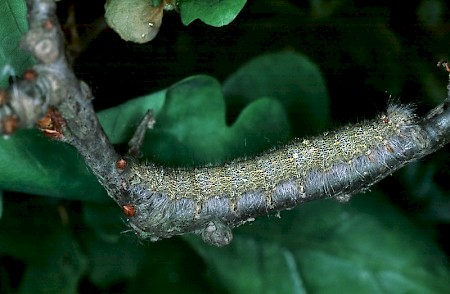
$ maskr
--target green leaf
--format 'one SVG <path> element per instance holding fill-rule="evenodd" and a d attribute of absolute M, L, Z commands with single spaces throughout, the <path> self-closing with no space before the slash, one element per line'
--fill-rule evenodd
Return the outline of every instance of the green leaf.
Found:
<path fill-rule="evenodd" d="M 184 0 L 180 2 L 179 6 L 181 17 L 183 24 L 188 25 L 196 19 L 199 19 L 205 23 L 212 26 L 219 27 L 226 25 L 233 21 L 244 6 L 247 0 Z"/>
<path fill-rule="evenodd" d="M 0 222 L 0 253 L 7 253 L 15 258 L 29 262 L 37 263 L 42 262 L 42 258 L 51 253 L 52 250 L 46 240 L 54 238 L 54 232 L 62 230 L 62 223 L 57 213 L 57 208 L 53 199 L 50 198 L 36 197 L 33 202 L 29 201 L 31 196 L 24 196 L 20 201 L 14 201 L 14 197 L 4 197 L 4 203 L 5 207 L 4 214 Z M 46 242 L 33 242 L 33 240 L 40 240 Z"/>
<path fill-rule="evenodd" d="M 154 130 L 146 136 L 145 143 L 143 150 L 144 154 L 153 156 L 152 160 L 169 165 L 181 165 L 185 166 L 196 165 L 215 164 L 238 157 L 242 157 L 262 151 L 277 143 L 286 141 L 289 136 L 289 126 L 283 109 L 277 101 L 272 99 L 261 99 L 248 106 L 241 114 L 238 119 L 232 126 L 228 127 L 225 122 L 225 107 L 220 84 L 215 79 L 205 76 L 197 76 L 184 80 L 168 89 L 167 93 L 166 102 L 157 117 Z"/>
<path fill-rule="evenodd" d="M 15 260 L 14 260 L 7 256 L 1 256 L 0 254 L 0 293 L 15 293 L 13 283 L 11 278 L 17 270 L 16 268 L 14 272 L 11 271 L 11 265 L 15 263 Z"/>
<path fill-rule="evenodd" d="M 26 12 L 25 0 L 2 0 L 0 3 L 0 66 L 0 87 L 5 88 L 8 84 L 8 77 L 21 74 L 24 70 L 32 65 L 32 59 L 30 55 L 19 47 L 20 41 L 27 29 Z"/>
<path fill-rule="evenodd" d="M 0 190 L 0 220 L 1 220 L 3 213 L 3 191 Z"/>
<path fill-rule="evenodd" d="M 443 2 L 438 0 L 427 0 L 421 1 L 417 9 L 417 14 L 419 22 L 428 30 L 432 30 L 439 27 L 444 25 L 444 17 L 446 10 Z"/>
<path fill-rule="evenodd" d="M 83 207 L 83 213 L 82 213 L 85 224 L 94 230 L 95 233 L 104 240 L 108 242 L 117 242 L 121 233 L 126 228 L 122 212 L 119 208 L 116 203 L 110 201 L 107 203 L 103 203 L 99 204 L 95 203 L 85 203 Z"/>
<path fill-rule="evenodd" d="M 21 282 L 20 289 L 20 293 L 78 293 L 77 289 L 81 278 L 85 272 L 88 264 L 86 257 L 82 254 L 79 247 L 69 235 L 65 234 L 61 234 L 52 239 L 48 240 L 49 244 L 53 249 L 52 253 L 46 256 L 47 262 L 36 264 L 28 264 Z"/>
<path fill-rule="evenodd" d="M 89 170 L 74 148 L 65 144 L 51 140 L 34 130 L 21 130 L 8 138 L 0 138 L 0 189 L 49 196 L 92 202 L 106 202 L 110 201 L 103 189 Z M 99 118 L 107 134 L 111 139 L 113 143 L 124 143 L 132 134 L 147 109 L 154 109 L 157 114 L 164 100 L 164 91 L 150 95 L 141 97 L 114 108 L 99 112 Z"/>
<path fill-rule="evenodd" d="M 20 202 L 11 198 L 5 198 L 5 210 L 4 215 L 0 222 L 0 253 L 7 254 L 28 264 L 21 280 L 20 293 L 60 293 L 75 293 L 79 282 L 87 267 L 87 260 L 82 253 L 76 240 L 72 237 L 65 221 L 58 212 L 67 209 L 57 204 L 50 198 L 23 196 Z"/>
<path fill-rule="evenodd" d="M 330 111 L 329 100 L 324 79 L 318 67 L 308 58 L 302 54 L 291 52 L 279 52 L 259 56 L 244 64 L 223 83 L 223 90 L 227 103 L 231 108 L 231 115 L 238 113 L 248 104 L 262 96 L 266 96 L 274 98 L 281 102 L 289 117 L 295 136 L 300 137 L 323 130 L 329 125 Z"/>
<path fill-rule="evenodd" d="M 445 172 L 447 169 L 443 167 L 445 164 L 445 155 L 440 157 L 435 155 L 435 159 L 440 158 L 439 164 L 434 161 L 430 160 L 423 162 L 414 162 L 403 168 L 398 174 L 407 193 L 410 198 L 410 201 L 415 201 L 420 208 L 422 208 L 421 217 L 429 221 L 433 221 L 437 223 L 450 223 L 450 195 L 442 186 L 437 183 L 435 179 L 438 171 Z"/>
<path fill-rule="evenodd" d="M 147 253 L 139 272 L 129 283 L 128 293 L 203 293 L 221 293 L 216 289 L 212 289 L 204 275 L 206 270 L 205 265 L 197 254 L 191 249 L 189 245 L 178 238 L 174 238 L 151 244 L 147 248 Z"/>
<path fill-rule="evenodd" d="M 118 106 L 102 111 L 97 114 L 102 125 L 112 144 L 120 144 L 128 141 L 134 132 L 139 123 L 144 116 L 148 109 L 152 109 L 155 115 L 157 115 L 165 103 L 166 89 L 158 92 L 133 99 Z"/>
<path fill-rule="evenodd" d="M 400 293 L 448 293 L 450 289 L 450 277 L 445 257 L 431 240 L 396 211 L 380 195 L 372 194 L 354 198 L 349 204 L 340 204 L 332 200 L 316 201 L 305 204 L 292 211 L 281 213 L 281 220 L 260 218 L 252 224 L 237 230 L 233 242 L 227 247 L 218 249 L 204 244 L 199 238 L 189 237 L 189 241 L 210 266 L 213 271 L 213 279 L 217 279 L 231 293 L 382 293 L 394 291 Z"/>
<path fill-rule="evenodd" d="M 309 1 L 311 8 L 311 13 L 314 17 L 318 18 L 322 18 L 331 16 L 336 10 L 345 4 L 345 0 L 309 0 Z"/>
<path fill-rule="evenodd" d="M 35 130 L 21 130 L 8 138 L 0 138 L 0 187 L 5 190 L 16 191 L 27 193 L 81 200 L 98 202 L 107 200 L 104 190 L 90 172 L 74 148 L 63 143 L 52 141 Z"/>
<path fill-rule="evenodd" d="M 90 265 L 88 276 L 90 281 L 100 288 L 104 289 L 110 286 L 124 281 L 128 281 L 126 290 L 121 291 L 128 293 L 216 293 L 218 291 L 211 291 L 204 276 L 205 265 L 201 261 L 200 257 L 184 242 L 177 238 L 143 245 L 128 234 L 124 234 L 114 241 L 105 241 L 100 239 L 92 233 L 82 235 L 83 242 Z"/>
<path fill-rule="evenodd" d="M 147 257 L 146 247 L 136 243 L 134 239 L 129 236 L 125 235 L 123 237 L 112 242 L 106 242 L 100 239 L 95 234 L 89 234 L 84 236 L 84 242 L 87 256 L 90 262 L 89 279 L 96 285 L 102 288 L 104 288 L 112 284 L 123 280 L 132 278 L 136 276 Z"/>
<path fill-rule="evenodd" d="M 155 38 L 158 32 L 162 22 L 163 12 L 162 8 L 152 6 L 150 0 L 107 0 L 105 4 L 105 18 L 109 26 L 117 32 L 123 40 L 139 43 L 145 43 Z"/>

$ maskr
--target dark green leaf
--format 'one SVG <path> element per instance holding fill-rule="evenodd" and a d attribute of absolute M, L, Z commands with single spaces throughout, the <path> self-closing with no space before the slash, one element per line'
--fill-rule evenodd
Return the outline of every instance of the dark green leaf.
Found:
<path fill-rule="evenodd" d="M 62 222 L 57 213 L 57 207 L 53 199 L 35 197 L 33 202 L 29 201 L 31 197 L 23 195 L 19 202 L 12 197 L 5 197 L 4 202 L 4 214 L 0 222 L 0 252 L 8 254 L 18 259 L 36 263 L 42 262 L 42 258 L 51 253 L 52 249 L 48 242 L 54 237 L 55 232 L 62 231 Z M 34 242 L 39 240 L 45 242 Z"/>
<path fill-rule="evenodd" d="M 147 246 L 147 255 L 138 274 L 131 281 L 127 293 L 196 293 L 221 293 L 216 289 L 212 289 L 204 275 L 205 271 L 205 265 L 201 258 L 191 249 L 189 245 L 177 238 L 165 240 Z"/>
<path fill-rule="evenodd" d="M 241 11 L 247 0 L 184 0 L 180 2 L 179 6 L 181 17 L 183 24 L 188 25 L 197 18 L 209 25 L 217 27 L 223 26 L 228 24 L 236 18 L 237 14 Z"/>
<path fill-rule="evenodd" d="M 223 89 L 227 104 L 230 105 L 232 114 L 240 112 L 244 106 L 263 96 L 274 98 L 281 102 L 288 114 L 296 136 L 300 137 L 326 128 L 329 124 L 330 108 L 325 82 L 317 66 L 306 57 L 298 53 L 290 52 L 278 52 L 259 56 L 245 64 L 224 82 Z"/>
<path fill-rule="evenodd" d="M 155 243 L 146 244 L 138 243 L 131 235 L 123 234 L 120 238 L 113 241 L 105 241 L 88 232 L 82 236 L 90 263 L 89 279 L 97 286 L 104 289 L 116 283 L 128 281 L 126 293 L 211 293 L 207 282 L 203 276 L 205 266 L 198 255 L 196 255 L 188 245 L 177 238 Z"/>
<path fill-rule="evenodd" d="M 98 114 L 99 119 L 112 144 L 118 144 L 126 142 L 132 135 L 136 129 L 137 126 L 143 117 L 147 110 L 152 109 L 155 115 L 157 115 L 165 103 L 166 89 L 158 92 L 136 98 L 120 105 L 100 112 Z"/>
<path fill-rule="evenodd" d="M 75 150 L 71 146 L 50 140 L 34 130 L 22 130 L 7 138 L 0 138 L 0 187 L 5 190 L 16 191 L 35 194 L 97 202 L 107 200 L 104 190 L 98 183 Z"/>
<path fill-rule="evenodd" d="M 112 200 L 107 203 L 103 203 L 99 204 L 95 203 L 86 203 L 83 207 L 83 216 L 85 224 L 91 228 L 95 231 L 97 235 L 102 237 L 102 239 L 108 242 L 117 242 L 121 232 L 123 232 L 126 228 L 125 222 L 123 218 L 123 215 L 121 210 Z"/>
<path fill-rule="evenodd" d="M 0 190 L 0 220 L 1 220 L 3 213 L 3 191 Z"/>
<path fill-rule="evenodd" d="M 21 281 L 21 293 L 75 293 L 81 277 L 87 268 L 87 260 L 81 252 L 77 242 L 71 235 L 66 222 L 68 219 L 63 218 L 61 212 L 67 208 L 55 203 L 54 199 L 34 197 L 24 197 L 19 201 L 14 201 L 13 197 L 5 199 L 5 212 L 3 217 L 0 221 L 0 252 L 9 255 L 27 263 L 25 273 Z"/>
<path fill-rule="evenodd" d="M 450 194 L 434 180 L 438 171 L 437 163 L 431 160 L 426 162 L 415 162 L 408 165 L 399 172 L 399 175 L 403 181 L 403 184 L 407 192 L 410 197 L 410 201 L 415 201 L 422 210 L 416 212 L 422 214 L 421 217 L 429 221 L 446 223 L 450 223 Z"/>
<path fill-rule="evenodd" d="M 0 81 L 0 87 L 7 87 L 8 78 L 11 76 L 19 75 L 32 64 L 32 59 L 29 54 L 19 47 L 20 41 L 27 29 L 26 14 L 26 6 L 24 0 L 2 0 L 0 3 Z"/>
<path fill-rule="evenodd" d="M 86 253 L 90 262 L 89 279 L 97 286 L 104 288 L 114 283 L 135 277 L 142 265 L 145 261 L 147 256 L 146 248 L 137 243 L 135 239 L 123 234 L 122 238 L 109 242 L 102 240 L 97 236 L 92 234 L 87 234 L 85 239 Z"/>
<path fill-rule="evenodd" d="M 70 236 L 66 234 L 61 234 L 49 240 L 46 240 L 53 250 L 50 254 L 46 256 L 47 260 L 46 262 L 36 264 L 30 263 L 26 269 L 20 285 L 20 293 L 76 293 L 80 279 L 85 272 L 88 264 L 86 257 L 83 255 L 78 246 Z"/>
<path fill-rule="evenodd" d="M 261 99 L 248 106 L 241 114 L 236 122 L 229 128 L 225 122 L 225 108 L 220 84 L 214 79 L 206 76 L 197 76 L 185 80 L 168 89 L 166 102 L 157 117 L 155 128 L 146 138 L 143 150 L 146 154 L 152 154 L 157 162 L 172 165 L 197 165 L 214 164 L 262 151 L 277 143 L 286 141 L 289 136 L 289 125 L 285 117 L 284 110 L 276 100 L 268 99 Z"/>
<path fill-rule="evenodd" d="M 345 0 L 309 0 L 312 15 L 317 18 L 328 17 L 332 15 L 337 9 L 338 8 L 344 4 L 345 4 Z"/>
<path fill-rule="evenodd" d="M 35 194 L 92 202 L 105 202 L 110 201 L 104 190 L 98 183 L 76 151 L 71 147 L 65 144 L 53 141 L 34 130 L 22 130 L 7 138 L 0 138 L 0 187 L 5 190 L 17 191 Z M 156 113 L 164 102 L 164 91 L 155 94 L 135 99 L 117 107 L 99 113 L 100 120 L 113 143 L 122 143 L 131 136 L 136 126 L 147 109 L 154 109 Z"/>
<path fill-rule="evenodd" d="M 439 250 L 423 232 L 417 230 L 377 194 L 355 197 L 349 204 L 340 204 L 331 200 L 312 202 L 297 208 L 293 211 L 282 213 L 281 220 L 263 218 L 237 231 L 234 239 L 229 247 L 219 249 L 203 244 L 199 238 L 189 238 L 190 242 L 205 259 L 215 274 L 213 279 L 217 279 L 232 293 L 384 293 L 394 291 L 404 293 L 446 293 L 450 291 L 450 277 L 445 258 Z M 384 217 L 379 217 L 382 210 Z"/>
<path fill-rule="evenodd" d="M 444 17 L 446 10 L 444 4 L 445 2 L 438 0 L 422 0 L 417 8 L 417 14 L 419 22 L 425 27 L 430 30 L 432 30 L 440 26 L 444 25 Z"/>

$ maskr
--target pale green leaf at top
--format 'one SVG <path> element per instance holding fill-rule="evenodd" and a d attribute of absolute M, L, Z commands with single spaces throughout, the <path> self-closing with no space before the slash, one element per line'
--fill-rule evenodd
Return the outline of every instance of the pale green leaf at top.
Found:
<path fill-rule="evenodd" d="M 10 76 L 20 75 L 25 69 L 32 65 L 33 62 L 30 54 L 20 48 L 20 41 L 27 29 L 26 12 L 25 0 L 1 0 L 0 3 L 0 80 L 0 87 L 6 87 Z"/>
<path fill-rule="evenodd" d="M 188 25 L 196 19 L 199 19 L 205 23 L 212 26 L 219 27 L 227 25 L 233 21 L 244 6 L 247 0 L 185 0 L 179 2 L 179 8 L 183 24 Z"/>
<path fill-rule="evenodd" d="M 119 34 L 123 40 L 138 43 L 145 43 L 150 41 L 156 37 L 162 22 L 163 12 L 162 8 L 157 7 L 153 7 L 149 0 L 108 0 L 105 4 L 105 17 L 106 21 L 111 28 Z"/>

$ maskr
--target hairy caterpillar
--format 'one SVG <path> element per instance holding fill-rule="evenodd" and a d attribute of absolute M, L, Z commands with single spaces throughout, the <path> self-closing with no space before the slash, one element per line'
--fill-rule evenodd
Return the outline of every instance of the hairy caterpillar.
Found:
<path fill-rule="evenodd" d="M 253 220 L 256 216 L 294 207 L 298 204 L 326 195 L 342 201 L 348 200 L 351 194 L 362 191 L 412 160 L 421 157 L 431 141 L 425 128 L 419 124 L 411 108 L 403 105 L 389 105 L 386 114 L 380 115 L 374 120 L 351 125 L 315 138 L 294 141 L 284 146 L 248 160 L 238 160 L 221 166 L 190 169 L 175 169 L 165 168 L 151 164 L 144 165 L 131 162 L 124 172 L 122 205 L 128 208 L 130 204 L 133 208 L 133 214 L 128 220 L 131 227 L 139 237 L 155 241 L 159 239 L 191 232 L 200 234 L 205 242 L 218 246 L 228 245 L 232 238 L 231 228 Z"/>

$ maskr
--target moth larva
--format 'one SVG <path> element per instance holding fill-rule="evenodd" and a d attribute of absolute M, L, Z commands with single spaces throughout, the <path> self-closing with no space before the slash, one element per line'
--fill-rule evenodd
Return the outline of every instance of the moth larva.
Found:
<path fill-rule="evenodd" d="M 341 200 L 348 200 L 350 195 L 365 189 L 412 160 L 420 157 L 430 141 L 424 128 L 419 125 L 410 106 L 390 105 L 386 113 L 373 120 L 350 125 L 333 132 L 329 132 L 314 138 L 294 141 L 282 147 L 247 160 L 237 160 L 220 166 L 185 169 L 166 168 L 151 164 L 144 165 L 131 162 L 127 173 L 123 197 L 124 205 L 132 204 L 135 210 L 134 216 L 129 218 L 129 224 L 139 237 L 155 241 L 159 239 L 191 232 L 200 234 L 206 242 L 218 246 L 228 245 L 232 238 L 231 229 L 253 219 L 259 215 L 294 207 L 298 204 L 326 195 Z"/>

